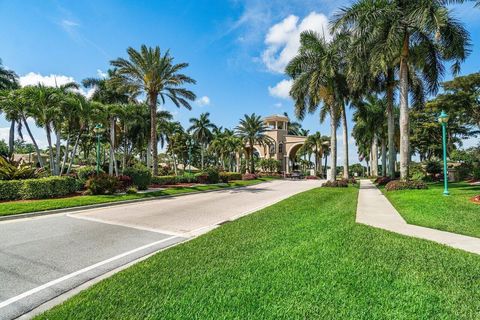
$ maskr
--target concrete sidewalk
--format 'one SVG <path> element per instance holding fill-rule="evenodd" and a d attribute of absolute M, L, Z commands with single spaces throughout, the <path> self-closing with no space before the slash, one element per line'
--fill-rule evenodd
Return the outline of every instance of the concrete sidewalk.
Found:
<path fill-rule="evenodd" d="M 476 238 L 419 226 L 407 224 L 407 223 L 393 206 L 377 187 L 369 180 L 361 180 L 356 217 L 356 222 L 383 229 L 408 236 L 429 240 L 455 248 L 473 253 L 480 254 L 480 239 Z"/>

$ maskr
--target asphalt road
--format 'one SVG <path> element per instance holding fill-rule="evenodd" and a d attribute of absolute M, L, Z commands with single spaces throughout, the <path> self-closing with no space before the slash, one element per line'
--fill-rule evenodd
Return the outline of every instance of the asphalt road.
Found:
<path fill-rule="evenodd" d="M 42 304 L 88 281 L 139 258 L 197 235 L 207 232 L 228 220 L 234 219 L 279 201 L 299 192 L 320 186 L 320 181 L 283 181 L 279 180 L 243 188 L 182 196 L 77 212 L 17 220 L 0 222 L 0 319 L 12 319 L 22 315 Z"/>

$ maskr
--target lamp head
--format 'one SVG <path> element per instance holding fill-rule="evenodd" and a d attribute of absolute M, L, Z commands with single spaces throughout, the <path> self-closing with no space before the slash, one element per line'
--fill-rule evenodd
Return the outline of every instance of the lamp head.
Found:
<path fill-rule="evenodd" d="M 440 114 L 438 119 L 439 123 L 447 123 L 449 119 L 449 116 L 444 112 L 446 111 L 442 110 L 441 114 Z"/>
<path fill-rule="evenodd" d="M 103 124 L 97 124 L 94 128 L 93 130 L 95 134 L 99 135 L 100 134 L 104 132 L 105 130 L 102 125 Z"/>

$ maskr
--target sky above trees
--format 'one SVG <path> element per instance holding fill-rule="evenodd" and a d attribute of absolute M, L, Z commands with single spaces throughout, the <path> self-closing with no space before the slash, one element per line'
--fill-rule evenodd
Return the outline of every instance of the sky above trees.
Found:
<path fill-rule="evenodd" d="M 234 128 L 243 114 L 255 112 L 262 115 L 287 112 L 293 118 L 293 104 L 288 95 L 290 83 L 283 73 L 284 67 L 297 51 L 299 35 L 304 30 L 313 29 L 329 38 L 328 25 L 329 18 L 339 7 L 348 5 L 351 1 L 341 0 L 302 0 L 276 1 L 225 0 L 211 1 L 203 0 L 154 2 L 150 1 L 12 1 L 0 0 L 0 56 L 5 66 L 14 70 L 20 75 L 22 85 L 42 83 L 49 85 L 60 84 L 74 80 L 79 82 L 84 78 L 102 76 L 109 67 L 109 61 L 126 55 L 127 46 L 139 48 L 142 43 L 153 46 L 158 45 L 164 50 L 169 49 L 178 62 L 189 62 L 188 72 L 198 83 L 191 88 L 198 96 L 192 111 L 176 109 L 170 102 L 165 106 L 185 127 L 191 117 L 196 117 L 203 112 L 210 112 L 212 121 L 219 126 Z M 464 23 L 472 38 L 472 53 L 462 67 L 461 75 L 480 71 L 480 9 L 473 9 L 473 3 L 453 7 L 455 16 Z M 312 131 L 320 130 L 324 135 L 329 133 L 328 122 L 320 125 L 317 114 L 308 116 L 303 122 L 303 126 Z M 8 137 L 8 123 L 0 115 L 0 140 Z M 351 162 L 357 162 L 357 154 L 352 137 L 350 156 Z M 80 89 L 87 97 L 91 92 L 87 89 Z M 451 74 L 447 72 L 445 80 L 452 79 Z M 343 155 L 339 149 L 339 162 Z M 47 141 L 40 141 L 44 147 Z M 347 113 L 350 120 L 352 111 Z"/>

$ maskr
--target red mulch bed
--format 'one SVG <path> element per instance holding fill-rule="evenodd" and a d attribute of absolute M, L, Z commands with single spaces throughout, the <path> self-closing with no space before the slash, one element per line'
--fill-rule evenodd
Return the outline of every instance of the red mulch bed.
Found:
<path fill-rule="evenodd" d="M 480 195 L 478 195 L 470 199 L 473 203 L 480 204 Z"/>

